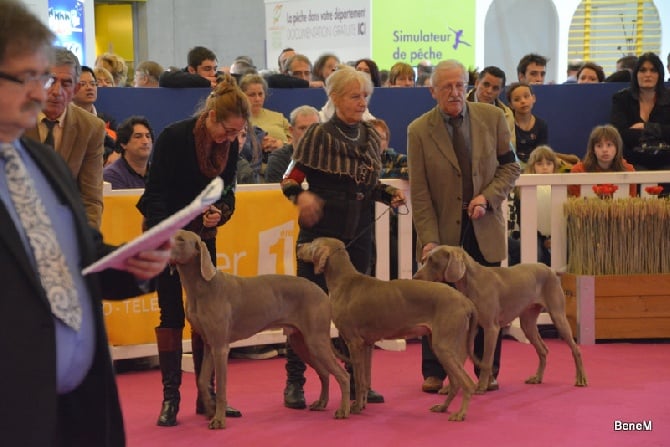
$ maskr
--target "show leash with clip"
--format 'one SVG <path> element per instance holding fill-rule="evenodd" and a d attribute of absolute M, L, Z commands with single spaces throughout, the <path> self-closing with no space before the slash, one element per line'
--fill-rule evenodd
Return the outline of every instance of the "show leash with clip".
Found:
<path fill-rule="evenodd" d="M 390 211 L 394 214 L 401 215 L 405 215 L 409 214 L 409 210 L 406 204 L 403 204 L 398 207 L 389 206 L 378 216 L 352 239 L 345 245 L 345 249 L 349 247 L 360 237 L 364 234 L 380 219 L 387 213 Z M 403 211 L 399 211 L 401 207 L 405 207 Z"/>

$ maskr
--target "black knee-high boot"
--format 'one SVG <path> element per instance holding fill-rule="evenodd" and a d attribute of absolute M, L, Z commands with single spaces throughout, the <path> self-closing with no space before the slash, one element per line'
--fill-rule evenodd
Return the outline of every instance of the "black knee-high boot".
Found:
<path fill-rule="evenodd" d="M 303 388 L 306 380 L 304 374 L 306 368 L 305 364 L 295 352 L 289 342 L 286 345 L 286 367 L 287 377 L 286 386 L 284 390 L 284 405 L 289 408 L 296 409 L 305 409 L 306 405 Z"/>
<path fill-rule="evenodd" d="M 182 329 L 166 328 L 157 327 L 155 330 L 159 357 L 159 361 L 163 386 L 163 401 L 161 411 L 157 423 L 158 426 L 173 426 L 177 424 L 176 417 L 179 410 L 180 396 L 179 388 L 181 383 L 182 373 L 181 367 L 182 349 Z"/>
<path fill-rule="evenodd" d="M 191 344 L 196 386 L 196 390 L 198 386 L 198 379 L 200 375 L 204 353 L 204 341 L 200 335 L 200 334 L 192 330 L 191 333 Z M 196 414 L 204 414 L 205 412 L 204 406 L 198 391 L 198 396 L 196 400 Z M 226 417 L 241 417 L 242 415 L 240 411 L 229 406 L 226 409 Z M 213 399 L 216 399 L 214 388 L 214 374 L 210 378 L 208 389 Z"/>

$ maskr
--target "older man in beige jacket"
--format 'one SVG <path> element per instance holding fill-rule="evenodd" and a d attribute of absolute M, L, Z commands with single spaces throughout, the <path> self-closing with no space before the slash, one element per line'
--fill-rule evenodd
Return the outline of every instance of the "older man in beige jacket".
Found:
<path fill-rule="evenodd" d="M 417 258 L 421 259 L 437 245 L 461 245 L 476 260 L 484 265 L 499 265 L 506 256 L 506 227 L 502 206 L 521 171 L 510 145 L 510 132 L 503 113 L 500 109 L 489 104 L 466 102 L 468 72 L 459 61 L 447 60 L 437 65 L 432 76 L 431 94 L 437 103 L 436 107 L 413 121 L 408 128 L 408 158 L 412 208 L 417 237 Z M 423 342 L 422 371 L 425 380 L 421 389 L 427 392 L 438 392 L 446 375 L 424 338 Z M 488 388 L 496 390 L 500 356 L 500 342 L 499 338 L 494 361 L 494 378 Z M 483 335 L 480 328 L 475 344 L 475 353 L 481 357 L 483 349 Z"/>

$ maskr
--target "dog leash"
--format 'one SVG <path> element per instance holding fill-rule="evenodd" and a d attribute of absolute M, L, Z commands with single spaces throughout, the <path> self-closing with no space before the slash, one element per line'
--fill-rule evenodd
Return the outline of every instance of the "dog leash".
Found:
<path fill-rule="evenodd" d="M 403 204 L 396 208 L 389 206 L 378 216 L 369 224 L 365 227 L 352 239 L 345 245 L 345 249 L 350 247 L 355 241 L 368 231 L 369 231 L 372 226 L 376 224 L 377 221 L 387 213 L 391 210 L 394 214 L 401 215 L 405 215 L 409 214 L 409 210 L 406 204 Z M 404 211 L 400 211 L 401 207 L 404 207 Z"/>

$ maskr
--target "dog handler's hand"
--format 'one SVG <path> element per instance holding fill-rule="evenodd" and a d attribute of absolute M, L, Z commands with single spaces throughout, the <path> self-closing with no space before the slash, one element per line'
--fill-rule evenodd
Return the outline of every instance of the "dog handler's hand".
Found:
<path fill-rule="evenodd" d="M 132 274 L 137 278 L 141 280 L 147 280 L 153 278 L 165 269 L 170 258 L 170 253 L 172 246 L 172 241 L 168 240 L 156 249 L 143 251 L 127 259 L 125 265 L 125 270 Z"/>
<path fill-rule="evenodd" d="M 221 218 L 222 213 L 219 209 L 212 205 L 203 213 L 203 225 L 209 228 L 217 226 Z"/>
<path fill-rule="evenodd" d="M 310 228 L 314 225 L 321 219 L 323 212 L 323 200 L 315 194 L 308 191 L 302 191 L 297 197 L 296 201 L 299 211 L 299 223 L 306 228 Z"/>
<path fill-rule="evenodd" d="M 468 206 L 468 215 L 472 220 L 476 220 L 480 218 L 486 214 L 488 204 L 486 198 L 480 194 L 471 200 Z"/>
<path fill-rule="evenodd" d="M 393 197 L 390 204 L 392 208 L 396 208 L 402 205 L 406 204 L 406 199 L 404 194 L 403 191 L 402 191 L 398 189 L 394 192 Z"/>

